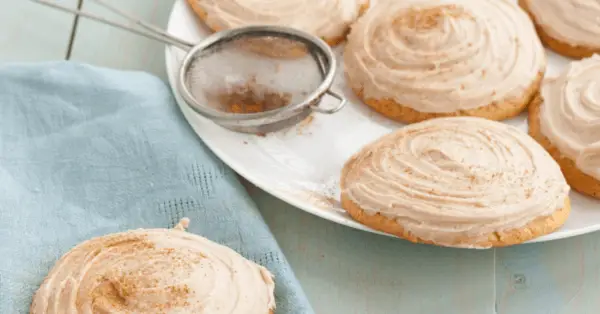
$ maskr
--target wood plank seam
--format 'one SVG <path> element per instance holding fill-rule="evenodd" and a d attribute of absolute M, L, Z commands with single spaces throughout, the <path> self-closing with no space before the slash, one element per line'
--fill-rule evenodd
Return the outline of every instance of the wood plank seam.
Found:
<path fill-rule="evenodd" d="M 72 25 L 66 53 L 65 58 L 65 60 L 70 60 L 73 46 L 77 33 L 77 29 L 79 21 L 80 16 L 74 16 L 73 24 Z M 82 9 L 84 0 L 78 0 L 77 5 L 77 9 L 80 10 Z"/>

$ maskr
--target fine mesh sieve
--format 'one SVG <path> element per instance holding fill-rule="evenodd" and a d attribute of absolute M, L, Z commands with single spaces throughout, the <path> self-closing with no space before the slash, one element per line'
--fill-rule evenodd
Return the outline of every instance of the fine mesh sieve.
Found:
<path fill-rule="evenodd" d="M 329 90 L 332 84 L 336 71 L 335 57 L 330 47 L 322 40 L 315 36 L 292 28 L 276 26 L 251 26 L 233 29 L 215 33 L 195 45 L 175 37 L 156 27 L 139 20 L 100 0 L 94 0 L 99 4 L 142 27 L 144 31 L 107 20 L 103 18 L 45 0 L 33 0 L 43 4 L 66 11 L 179 47 L 187 52 L 179 71 L 177 89 L 189 107 L 201 115 L 224 127 L 235 131 L 249 133 L 265 133 L 275 131 L 295 124 L 301 121 L 314 111 L 327 114 L 335 113 L 345 105 L 346 101 L 342 96 Z M 333 106 L 321 107 L 321 99 L 326 94 L 336 99 L 337 104 Z"/>

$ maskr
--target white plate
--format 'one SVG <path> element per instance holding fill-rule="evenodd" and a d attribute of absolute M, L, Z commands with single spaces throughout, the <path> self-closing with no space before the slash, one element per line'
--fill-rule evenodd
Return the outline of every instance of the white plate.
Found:
<path fill-rule="evenodd" d="M 206 144 L 214 153 L 239 174 L 257 186 L 284 201 L 319 217 L 347 226 L 366 231 L 383 234 L 354 221 L 338 206 L 339 192 L 338 186 L 339 174 L 345 160 L 364 145 L 393 130 L 403 126 L 374 113 L 364 105 L 344 86 L 343 69 L 339 69 L 334 88 L 335 90 L 342 91 L 351 102 L 341 111 L 331 116 L 314 113 L 312 121 L 264 137 L 235 133 L 220 127 L 195 113 L 186 106 L 175 89 L 174 92 L 181 109 L 189 123 Z M 536 239 L 530 242 L 540 242 L 570 237 L 600 230 L 600 202 L 573 192 L 571 192 L 572 212 L 566 224 L 556 232 Z M 169 20 L 168 29 L 169 33 L 194 42 L 198 42 L 210 33 L 195 16 L 184 0 L 175 1 Z M 180 60 L 185 54 L 176 48 L 166 48 L 166 61 L 169 80 L 172 86 L 176 86 L 176 76 Z M 567 65 L 568 60 L 549 51 L 549 64 L 548 75 L 556 74 Z M 527 130 L 526 114 L 506 122 Z M 339 57 L 341 50 L 339 46 L 336 50 Z"/>

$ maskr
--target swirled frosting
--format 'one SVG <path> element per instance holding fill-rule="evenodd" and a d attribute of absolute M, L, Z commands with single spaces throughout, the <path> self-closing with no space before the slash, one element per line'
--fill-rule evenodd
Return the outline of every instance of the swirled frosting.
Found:
<path fill-rule="evenodd" d="M 558 165 L 540 145 L 525 133 L 512 126 L 480 118 L 468 117 L 435 119 L 410 125 L 383 137 L 365 147 L 347 162 L 342 177 L 342 192 L 369 215 L 380 214 L 393 219 L 405 229 L 417 237 L 443 245 L 454 245 L 454 241 L 459 238 L 485 239 L 492 233 L 522 227 L 536 218 L 551 215 L 555 210 L 563 208 L 569 189 Z"/>
<path fill-rule="evenodd" d="M 175 229 L 142 229 L 95 238 L 77 245 L 57 262 L 35 295 L 31 308 L 31 314 L 90 313 L 211 313 L 267 314 L 274 306 L 274 283 L 271 275 L 266 269 L 247 260 L 229 248 L 212 242 L 202 237 L 185 232 L 181 226 Z"/>
<path fill-rule="evenodd" d="M 558 148 L 562 154 L 574 161 L 579 170 L 595 178 L 600 180 L 600 56 L 594 55 L 592 57 L 571 63 L 568 69 L 557 77 L 546 79 L 543 83 L 541 90 L 543 101 L 540 110 L 540 126 L 542 134 L 548 138 L 552 144 Z"/>
<path fill-rule="evenodd" d="M 293 27 L 326 39 L 335 39 L 345 36 L 350 24 L 356 20 L 360 13 L 362 5 L 366 5 L 367 0 L 191 0 L 196 2 L 201 10 L 205 12 L 207 24 L 216 29 L 226 29 L 257 24 L 275 25 Z"/>
<path fill-rule="evenodd" d="M 446 113 L 486 106 L 496 102 L 522 99 L 544 69 L 546 60 L 544 50 L 526 13 L 519 8 L 515 1 L 505 0 L 401 0 L 376 4 L 356 22 L 349 35 L 344 57 L 346 74 L 353 89 L 363 91 L 364 98 L 389 99 L 420 112 Z"/>
<path fill-rule="evenodd" d="M 525 2 L 527 8 L 534 17 L 538 25 L 543 28 L 545 32 L 554 38 L 566 43 L 594 48 L 600 48 L 600 1 L 596 0 L 520 0 Z"/>

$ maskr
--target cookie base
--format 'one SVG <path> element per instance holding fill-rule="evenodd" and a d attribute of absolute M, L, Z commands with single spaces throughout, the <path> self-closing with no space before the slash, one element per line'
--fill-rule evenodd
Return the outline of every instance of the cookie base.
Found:
<path fill-rule="evenodd" d="M 538 92 L 544 73 L 540 72 L 536 78 L 521 98 L 514 100 L 510 100 L 493 103 L 485 106 L 472 109 L 443 113 L 421 112 L 402 104 L 397 103 L 394 99 L 385 99 L 365 98 L 364 94 L 362 89 L 353 89 L 354 93 L 367 105 L 379 113 L 393 120 L 405 123 L 414 123 L 436 118 L 444 117 L 467 116 L 479 117 L 497 121 L 515 117 L 525 110 L 534 96 Z M 351 78 L 347 77 L 347 81 L 351 82 Z"/>
<path fill-rule="evenodd" d="M 538 24 L 537 20 L 534 14 L 528 9 L 527 1 L 519 0 L 519 4 L 524 11 L 529 15 L 533 22 L 537 31 L 538 35 L 543 43 L 549 48 L 558 53 L 564 56 L 577 59 L 581 59 L 589 57 L 596 53 L 600 53 L 600 47 L 590 47 L 572 44 L 564 42 L 553 37 L 546 32 L 541 24 Z"/>
<path fill-rule="evenodd" d="M 600 181 L 591 176 L 580 171 L 573 160 L 563 155 L 559 149 L 551 143 L 549 139 L 541 133 L 540 118 L 540 108 L 543 101 L 541 97 L 537 96 L 531 104 L 529 108 L 529 118 L 528 116 L 529 133 L 534 139 L 546 149 L 559 165 L 569 185 L 575 190 L 581 193 L 595 198 L 600 200 Z"/>
<path fill-rule="evenodd" d="M 475 238 L 465 236 L 456 238 L 450 243 L 439 243 L 416 236 L 392 219 L 379 214 L 372 215 L 365 213 L 363 209 L 357 204 L 350 200 L 346 193 L 342 193 L 341 198 L 342 207 L 350 214 L 353 219 L 363 224 L 376 230 L 391 234 L 414 243 L 428 244 L 447 247 L 476 248 L 504 247 L 519 244 L 550 233 L 554 232 L 564 224 L 567 219 L 571 209 L 569 197 L 567 197 L 563 208 L 557 210 L 549 216 L 538 217 L 521 228 L 499 231 L 488 235 L 484 241 L 481 237 Z"/>

